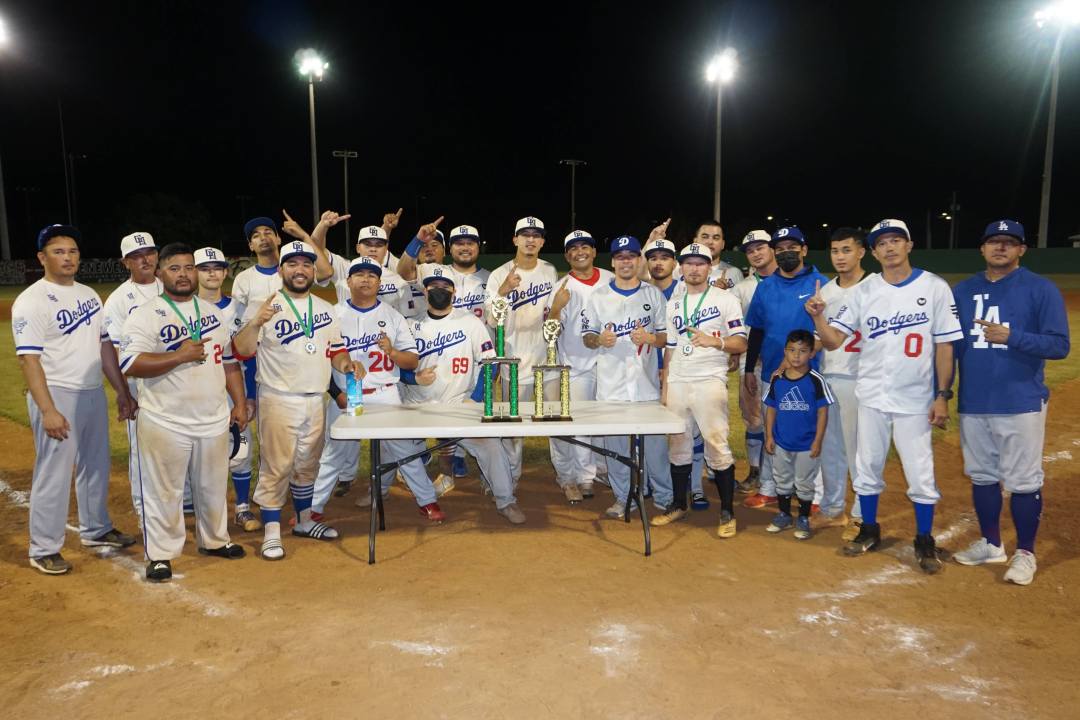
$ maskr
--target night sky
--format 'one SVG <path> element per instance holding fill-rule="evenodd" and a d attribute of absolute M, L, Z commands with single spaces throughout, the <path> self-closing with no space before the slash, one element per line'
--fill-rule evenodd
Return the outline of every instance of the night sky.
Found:
<path fill-rule="evenodd" d="M 86 234 L 84 256 L 117 255 L 120 236 L 135 229 L 246 253 L 240 225 L 246 217 L 288 211 L 311 228 L 307 87 L 292 61 L 297 49 L 313 46 L 331 65 L 316 90 L 321 206 L 343 209 L 342 164 L 330 152 L 347 148 L 360 153 L 349 168 L 353 232 L 401 206 L 406 212 L 391 246 L 398 252 L 418 225 L 444 213 L 447 224 L 476 224 L 491 251 L 507 250 L 515 218 L 532 213 L 546 221 L 554 250 L 570 227 L 570 175 L 560 158 L 586 159 L 578 174 L 578 225 L 605 239 L 625 232 L 645 236 L 652 225 L 672 214 L 675 242 L 682 242 L 711 211 L 716 99 L 702 72 L 710 54 L 728 44 L 739 50 L 740 73 L 723 94 L 723 219 L 730 243 L 771 216 L 800 224 L 818 248 L 825 245 L 822 223 L 867 226 L 883 217 L 905 218 L 922 246 L 928 210 L 938 216 L 958 192 L 960 246 L 975 246 L 984 223 L 1001 216 L 1021 219 L 1034 243 L 1044 147 L 1052 31 L 1036 29 L 1032 16 L 1039 3 L 986 0 L 837 2 L 537 3 L 469 8 L 460 3 L 210 2 L 0 1 L 12 45 L 0 53 L 0 149 L 14 255 L 28 258 L 39 226 L 67 220 L 58 108 L 62 100 L 68 152 L 74 154 L 76 220 Z M 1063 245 L 1080 227 L 1080 38 L 1077 28 L 1066 43 L 1061 72 L 1050 245 Z M 945 245 L 947 222 L 933 221 L 934 246 Z M 330 242 L 340 250 L 345 234 L 336 228 Z"/>

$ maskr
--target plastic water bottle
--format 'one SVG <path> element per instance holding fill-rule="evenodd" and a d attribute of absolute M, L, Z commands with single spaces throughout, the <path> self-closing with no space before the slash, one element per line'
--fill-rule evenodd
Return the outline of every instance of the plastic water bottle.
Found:
<path fill-rule="evenodd" d="M 362 380 L 358 380 L 351 373 L 347 375 L 347 386 L 346 390 L 347 400 L 347 406 L 344 414 L 351 416 L 359 416 L 363 414 L 363 393 Z"/>

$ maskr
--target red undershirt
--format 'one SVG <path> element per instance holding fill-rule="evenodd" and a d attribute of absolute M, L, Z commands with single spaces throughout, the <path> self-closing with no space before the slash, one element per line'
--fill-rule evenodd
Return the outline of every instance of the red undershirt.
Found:
<path fill-rule="evenodd" d="M 578 277 L 571 272 L 569 276 L 585 285 L 591 286 L 595 285 L 598 281 L 600 277 L 599 269 L 594 267 L 592 276 L 588 279 L 584 280 Z"/>

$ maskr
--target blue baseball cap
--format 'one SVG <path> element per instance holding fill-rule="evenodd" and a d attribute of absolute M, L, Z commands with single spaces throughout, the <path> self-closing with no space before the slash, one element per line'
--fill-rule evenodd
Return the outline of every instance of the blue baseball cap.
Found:
<path fill-rule="evenodd" d="M 249 240 L 257 227 L 262 226 L 266 226 L 272 228 L 275 232 L 279 232 L 276 222 L 271 218 L 263 216 L 253 218 L 247 221 L 244 226 L 245 240 Z"/>
<path fill-rule="evenodd" d="M 804 236 L 801 230 L 796 226 L 789 226 L 777 229 L 771 236 L 770 245 L 774 248 L 781 240 L 793 240 L 805 246 L 807 244 Z"/>
<path fill-rule="evenodd" d="M 369 271 L 380 277 L 383 273 L 383 269 L 381 264 L 372 258 L 365 256 L 360 256 L 352 261 L 348 269 L 348 278 L 354 274 L 361 271 Z"/>
<path fill-rule="evenodd" d="M 1023 225 L 1017 221 L 1005 219 L 989 223 L 986 227 L 980 242 L 985 243 L 990 237 L 1001 235 L 1014 237 L 1022 243 L 1026 245 L 1025 231 Z"/>
<path fill-rule="evenodd" d="M 632 252 L 640 255 L 641 249 L 639 240 L 632 236 L 624 235 L 616 238 L 611 242 L 610 252 L 613 256 L 618 253 L 623 252 Z"/>
<path fill-rule="evenodd" d="M 73 238 L 78 244 L 82 239 L 81 232 L 72 225 L 54 224 L 45 227 L 39 232 L 37 240 L 39 250 L 42 250 L 50 239 L 59 236 L 65 236 Z"/>
<path fill-rule="evenodd" d="M 898 234 L 904 236 L 907 240 L 911 240 L 910 232 L 905 222 L 897 219 L 884 219 L 874 226 L 866 238 L 866 243 L 872 251 L 878 238 L 886 234 Z"/>

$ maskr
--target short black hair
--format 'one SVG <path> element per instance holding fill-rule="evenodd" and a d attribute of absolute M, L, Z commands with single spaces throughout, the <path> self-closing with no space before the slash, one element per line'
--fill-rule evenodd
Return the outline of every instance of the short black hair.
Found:
<path fill-rule="evenodd" d="M 786 339 L 785 345 L 795 343 L 800 343 L 805 345 L 811 349 L 813 349 L 815 342 L 813 334 L 809 331 L 804 329 L 797 329 L 790 332 Z"/>
<path fill-rule="evenodd" d="M 859 245 L 865 246 L 866 232 L 860 228 L 848 227 L 838 227 L 831 233 L 829 242 L 830 246 L 834 242 L 838 242 L 850 238 L 854 240 Z"/>
<path fill-rule="evenodd" d="M 166 261 L 172 257 L 178 255 L 194 255 L 194 249 L 188 244 L 180 242 L 174 242 L 166 245 L 158 251 L 158 266 L 163 267 Z"/>
<path fill-rule="evenodd" d="M 722 223 L 718 220 L 714 219 L 705 219 L 700 222 L 695 226 L 694 230 L 695 234 L 703 226 L 716 226 L 721 228 L 721 231 L 723 231 Z"/>

